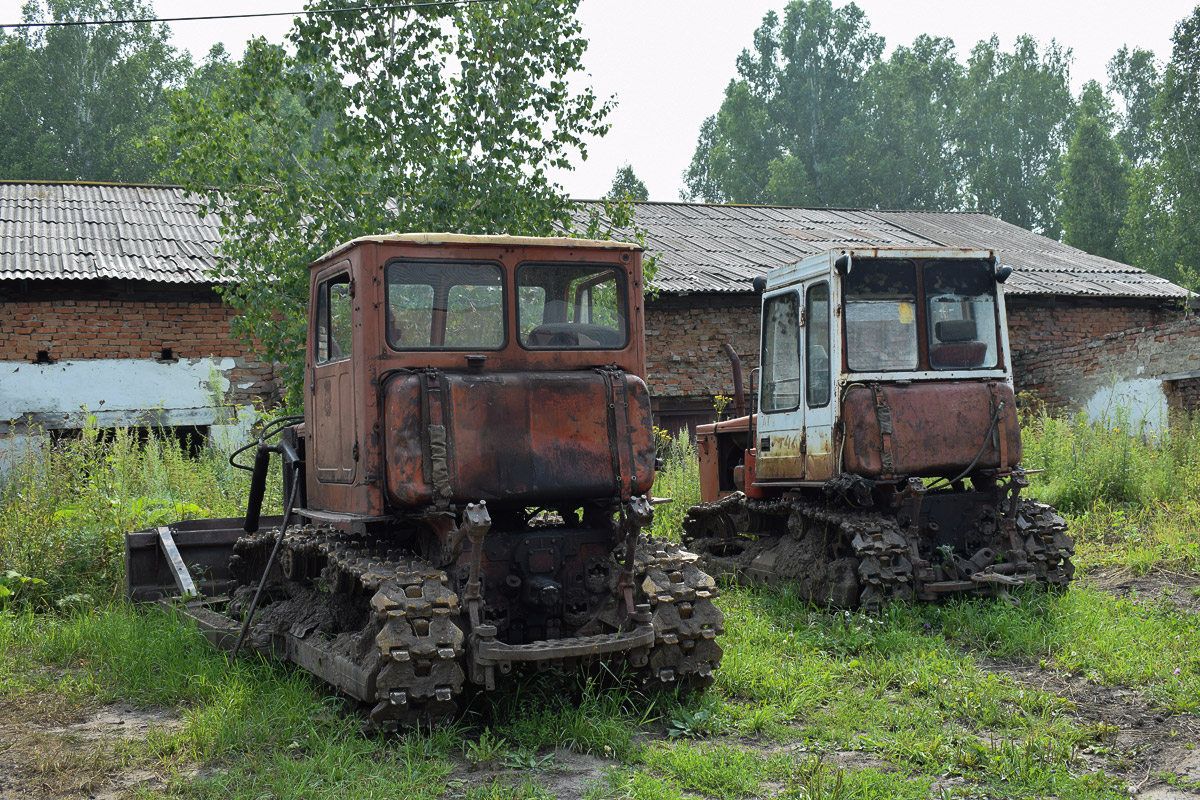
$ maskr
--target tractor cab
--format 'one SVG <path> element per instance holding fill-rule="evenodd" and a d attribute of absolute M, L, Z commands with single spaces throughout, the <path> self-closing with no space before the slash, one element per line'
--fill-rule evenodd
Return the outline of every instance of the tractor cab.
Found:
<path fill-rule="evenodd" d="M 1003 294 L 999 286 L 1012 270 L 997 267 L 993 251 L 941 249 L 851 249 L 831 251 L 770 272 L 758 285 L 762 291 L 762 340 L 755 420 L 721 422 L 727 440 L 741 427 L 744 432 L 745 455 L 723 452 L 724 467 L 706 481 L 706 494 L 717 496 L 741 487 L 750 495 L 770 496 L 773 488 L 819 485 L 845 472 L 873 480 L 901 482 L 910 477 L 949 477 L 985 468 L 1004 475 L 1019 461 L 1021 449 L 1012 384 Z M 719 428 L 699 430 L 702 455 L 718 443 L 705 443 Z"/>

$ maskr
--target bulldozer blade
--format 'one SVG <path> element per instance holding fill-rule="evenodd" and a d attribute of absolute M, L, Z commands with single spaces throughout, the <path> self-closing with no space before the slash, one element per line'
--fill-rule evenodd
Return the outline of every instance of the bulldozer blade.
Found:
<path fill-rule="evenodd" d="M 238 538 L 244 535 L 242 517 L 179 521 L 163 527 L 168 535 L 164 536 L 158 527 L 127 533 L 125 537 L 126 572 L 126 597 L 132 601 L 143 602 L 179 596 L 188 578 L 192 581 L 196 594 L 204 598 L 228 592 L 231 584 L 229 561 Z M 280 525 L 282 517 L 263 518 L 263 525 Z"/>

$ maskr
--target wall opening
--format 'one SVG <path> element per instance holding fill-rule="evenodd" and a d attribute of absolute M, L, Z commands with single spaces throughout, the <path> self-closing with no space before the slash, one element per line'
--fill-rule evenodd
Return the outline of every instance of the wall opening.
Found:
<path fill-rule="evenodd" d="M 48 350 L 37 350 L 34 362 L 36 364 L 53 364 L 57 361 L 51 357 Z"/>
<path fill-rule="evenodd" d="M 97 441 L 107 443 L 115 440 L 118 430 L 123 430 L 135 438 L 139 445 L 146 445 L 153 436 L 178 445 L 190 458 L 199 458 L 210 436 L 210 426 L 178 426 L 176 427 L 146 427 L 104 428 L 91 429 Z M 48 430 L 52 442 L 78 440 L 82 438 L 85 429 L 73 428 Z"/>
<path fill-rule="evenodd" d="M 1174 414 L 1191 414 L 1200 410 L 1200 377 L 1193 377 L 1170 380 L 1163 380 L 1163 387 L 1170 412 Z"/>

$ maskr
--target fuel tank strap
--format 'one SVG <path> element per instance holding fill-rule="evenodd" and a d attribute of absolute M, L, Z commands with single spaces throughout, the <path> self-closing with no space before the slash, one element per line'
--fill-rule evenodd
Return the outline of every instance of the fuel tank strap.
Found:
<path fill-rule="evenodd" d="M 1000 458 L 999 468 L 1002 473 L 1009 468 L 1008 449 L 1008 435 L 1006 421 L 1007 416 L 1004 412 L 996 413 L 1003 402 L 1000 396 L 999 384 L 993 382 L 988 384 L 991 398 L 991 411 L 997 418 L 997 425 L 991 432 L 994 444 L 998 444 L 997 448 Z"/>
<path fill-rule="evenodd" d="M 886 479 L 892 477 L 894 473 L 894 459 L 892 447 L 893 425 L 891 408 L 888 404 L 884 388 L 878 384 L 870 384 L 874 397 L 874 407 L 880 433 L 881 461 L 884 473 L 881 477 Z"/>
<path fill-rule="evenodd" d="M 615 491 L 620 498 L 627 499 L 631 494 L 633 461 L 631 447 L 628 414 L 628 395 L 624 372 L 615 367 L 605 367 L 596 369 L 605 381 L 608 429 Z"/>
<path fill-rule="evenodd" d="M 447 435 L 445 399 L 440 374 L 437 370 L 429 370 L 421 374 L 422 388 L 422 410 L 426 431 L 425 456 L 424 461 L 426 479 L 433 488 L 435 504 L 445 508 L 453 494 L 449 479 L 450 471 L 448 460 L 449 445 Z"/>

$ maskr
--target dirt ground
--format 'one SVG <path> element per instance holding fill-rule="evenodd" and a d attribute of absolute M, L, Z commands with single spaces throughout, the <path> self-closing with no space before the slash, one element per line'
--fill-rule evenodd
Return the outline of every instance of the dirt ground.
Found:
<path fill-rule="evenodd" d="M 75 706 L 49 695 L 23 695 L 18 698 L 0 698 L 0 800 L 87 798 L 115 800 L 166 787 L 168 776 L 159 774 L 131 743 L 145 740 L 154 730 L 171 730 L 182 723 L 170 709 L 140 709 L 125 705 Z M 980 659 L 980 666 L 1018 682 L 1069 699 L 1079 720 L 1102 725 L 1112 732 L 1103 745 L 1081 755 L 1088 767 L 1121 778 L 1130 797 L 1145 800 L 1200 800 L 1200 714 L 1172 714 L 1155 706 L 1133 687 L 1103 686 L 1027 663 Z M 1109 570 L 1089 576 L 1088 583 L 1110 592 L 1151 602 L 1170 602 L 1186 613 L 1200 613 L 1200 578 L 1159 572 L 1141 576 Z M 614 765 L 612 761 L 560 751 L 546 758 L 534 777 L 540 785 L 561 800 L 580 797 Z M 450 777 L 446 798 L 462 797 L 471 787 L 497 780 L 519 780 L 521 776 L 498 764 L 471 765 L 463 761 Z M 846 769 L 869 767 L 887 769 L 887 764 L 867 752 L 826 753 L 826 758 Z M 765 756 L 796 745 L 738 739 L 727 744 L 762 749 Z M 1168 784 L 1163 775 L 1177 776 Z M 951 786 L 935 786 L 935 793 Z"/>
<path fill-rule="evenodd" d="M 74 705 L 53 696 L 33 694 L 15 698 L 0 698 L 0 796 L 3 800 L 31 798 L 54 800 L 61 798 L 93 798 L 97 800 L 116 800 L 130 796 L 136 788 L 150 789 L 164 786 L 166 781 L 128 746 L 132 742 L 145 739 L 153 730 L 177 728 L 181 722 L 170 710 L 137 708 L 121 704 L 104 706 Z"/>

